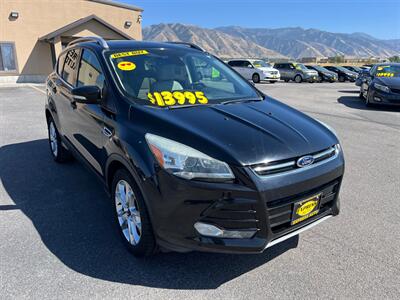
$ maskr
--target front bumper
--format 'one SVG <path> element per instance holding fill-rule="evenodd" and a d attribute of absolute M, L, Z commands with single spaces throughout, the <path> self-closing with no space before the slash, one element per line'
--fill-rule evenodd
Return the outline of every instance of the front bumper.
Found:
<path fill-rule="evenodd" d="M 276 81 L 280 80 L 280 75 L 274 75 L 268 74 L 264 74 L 263 80 L 268 81 Z"/>
<path fill-rule="evenodd" d="M 158 171 L 153 180 L 147 180 L 146 195 L 152 201 L 147 201 L 156 237 L 160 246 L 174 251 L 185 252 L 194 250 L 211 252 L 232 253 L 260 253 L 270 246 L 287 238 L 316 222 L 339 213 L 339 192 L 344 170 L 344 160 L 341 153 L 337 158 L 322 165 L 303 169 L 299 172 L 290 172 L 264 177 L 260 177 L 247 168 L 234 168 L 236 179 L 233 183 L 214 183 L 184 180 L 171 175 L 162 170 Z M 236 230 L 257 229 L 256 233 L 251 239 L 217 238 L 201 236 L 193 227 L 196 222 L 208 223 L 229 230 Z M 290 223 L 294 203 L 322 192 L 319 214 L 293 226 Z"/>
<path fill-rule="evenodd" d="M 318 75 L 304 74 L 303 80 L 309 82 L 317 82 L 319 80 L 319 76 Z"/>
<path fill-rule="evenodd" d="M 387 105 L 400 106 L 400 93 L 392 93 L 394 92 L 386 93 L 378 90 L 374 88 L 370 90 L 372 94 L 369 100 L 371 104 L 378 104 Z"/>

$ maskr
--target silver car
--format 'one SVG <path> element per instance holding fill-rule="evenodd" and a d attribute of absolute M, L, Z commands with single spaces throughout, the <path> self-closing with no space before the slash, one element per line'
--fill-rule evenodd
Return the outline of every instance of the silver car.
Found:
<path fill-rule="evenodd" d="M 262 60 L 254 59 L 233 59 L 226 62 L 244 77 L 248 80 L 251 80 L 255 83 L 259 83 L 261 81 L 269 81 L 270 83 L 274 83 L 280 79 L 280 73 L 277 69 L 273 68 L 270 64 Z"/>

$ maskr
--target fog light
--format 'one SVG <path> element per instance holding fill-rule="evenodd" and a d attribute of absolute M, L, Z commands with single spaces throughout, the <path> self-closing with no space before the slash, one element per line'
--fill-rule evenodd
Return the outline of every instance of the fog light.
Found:
<path fill-rule="evenodd" d="M 194 226 L 198 233 L 199 233 L 204 236 L 210 237 L 229 238 L 252 238 L 257 231 L 256 229 L 246 230 L 228 230 L 222 229 L 214 225 L 204 223 L 200 222 L 195 222 Z"/>

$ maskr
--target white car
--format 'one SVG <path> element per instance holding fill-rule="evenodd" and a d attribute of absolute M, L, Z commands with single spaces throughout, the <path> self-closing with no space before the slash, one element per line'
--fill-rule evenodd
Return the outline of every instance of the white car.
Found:
<path fill-rule="evenodd" d="M 280 74 L 278 70 L 274 68 L 268 63 L 262 60 L 252 59 L 231 59 L 227 63 L 244 77 L 248 80 L 252 80 L 254 83 L 258 83 L 261 81 L 268 81 L 274 83 L 280 79 Z"/>

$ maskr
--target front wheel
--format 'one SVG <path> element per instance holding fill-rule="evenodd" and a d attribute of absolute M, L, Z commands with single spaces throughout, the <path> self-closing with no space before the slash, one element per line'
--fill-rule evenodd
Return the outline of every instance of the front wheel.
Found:
<path fill-rule="evenodd" d="M 300 75 L 296 75 L 294 79 L 295 82 L 297 83 L 301 83 L 302 81 L 302 77 Z"/>
<path fill-rule="evenodd" d="M 63 146 L 62 141 L 53 119 L 50 119 L 48 123 L 48 136 L 49 144 L 51 152 L 53 158 L 56 162 L 61 163 L 68 161 L 71 157 L 71 155 L 67 149 Z"/>
<path fill-rule="evenodd" d="M 112 196 L 114 200 L 117 225 L 124 244 L 130 252 L 139 257 L 150 256 L 156 252 L 156 244 L 148 211 L 140 192 L 135 183 L 131 175 L 124 169 L 120 169 L 115 174 L 112 185 Z"/>
<path fill-rule="evenodd" d="M 256 72 L 254 75 L 253 73 L 252 80 L 254 83 L 259 83 L 260 81 L 260 77 Z"/>

